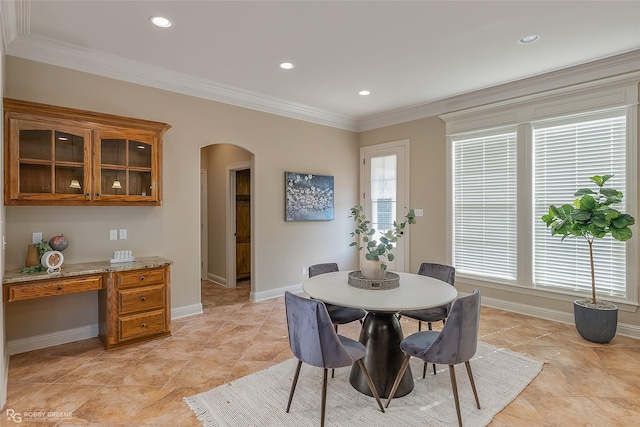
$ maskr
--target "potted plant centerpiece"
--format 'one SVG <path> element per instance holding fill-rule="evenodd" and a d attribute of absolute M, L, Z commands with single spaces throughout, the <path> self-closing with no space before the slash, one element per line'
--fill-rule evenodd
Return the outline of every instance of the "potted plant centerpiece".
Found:
<path fill-rule="evenodd" d="M 592 293 L 591 298 L 574 300 L 574 319 L 577 330 L 584 339 L 599 343 L 607 343 L 616 335 L 618 307 L 609 302 L 596 299 L 595 274 L 593 248 L 594 240 L 606 237 L 609 233 L 615 239 L 623 242 L 629 240 L 632 236 L 632 230 L 628 227 L 635 223 L 635 218 L 628 214 L 622 213 L 611 206 L 622 201 L 623 195 L 620 191 L 610 188 L 604 188 L 605 183 L 614 175 L 596 176 L 588 178 L 599 186 L 596 192 L 587 188 L 578 190 L 575 194 L 576 198 L 573 205 L 565 204 L 560 207 L 550 205 L 548 213 L 541 218 L 551 229 L 552 235 L 561 235 L 563 240 L 568 237 L 581 237 L 587 242 L 589 249 L 591 273 L 591 283 Z"/>
<path fill-rule="evenodd" d="M 371 223 L 366 217 L 363 211 L 363 207 L 358 205 L 351 208 L 351 214 L 349 217 L 354 219 L 357 228 L 350 235 L 357 239 L 349 245 L 356 246 L 359 251 L 364 249 L 365 255 L 365 259 L 361 264 L 361 271 L 364 278 L 375 280 L 379 280 L 384 279 L 387 268 L 386 261 L 392 261 L 396 258 L 391 251 L 398 239 L 404 235 L 405 228 L 409 224 L 415 224 L 415 216 L 414 209 L 409 209 L 404 221 L 400 223 L 393 221 L 393 227 L 381 235 L 378 242 L 373 237 L 377 230 L 369 227 Z"/>

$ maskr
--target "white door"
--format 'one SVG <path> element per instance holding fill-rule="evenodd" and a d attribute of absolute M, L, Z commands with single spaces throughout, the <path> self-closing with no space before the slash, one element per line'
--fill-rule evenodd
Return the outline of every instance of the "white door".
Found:
<path fill-rule="evenodd" d="M 381 234 L 392 228 L 394 221 L 402 222 L 409 208 L 409 140 L 403 140 L 394 142 L 365 147 L 361 147 L 361 189 L 361 204 L 367 217 L 372 222 L 371 227 L 377 231 L 374 237 L 378 241 Z M 388 270 L 397 271 L 408 271 L 409 267 L 409 229 L 397 243 L 395 248 L 392 252 L 396 258 L 391 262 L 386 262 Z"/>

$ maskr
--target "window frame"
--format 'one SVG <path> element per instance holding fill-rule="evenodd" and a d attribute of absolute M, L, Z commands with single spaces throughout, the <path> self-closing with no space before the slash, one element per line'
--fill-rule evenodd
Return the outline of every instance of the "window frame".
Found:
<path fill-rule="evenodd" d="M 638 123 L 638 86 L 640 75 L 617 77 L 579 85 L 469 109 L 439 116 L 446 122 L 447 161 L 447 262 L 453 263 L 453 188 L 454 158 L 452 137 L 460 138 L 470 135 L 495 131 L 500 132 L 502 128 L 517 127 L 518 133 L 517 176 L 518 210 L 524 213 L 518 217 L 518 242 L 531 242 L 527 244 L 519 244 L 517 260 L 517 283 L 461 274 L 456 276 L 456 281 L 460 283 L 564 301 L 572 301 L 584 294 L 564 290 L 534 287 L 533 280 L 533 235 L 534 219 L 533 183 L 534 179 L 533 160 L 533 123 L 551 122 L 591 116 L 614 109 L 626 111 L 626 205 L 625 212 L 637 217 L 638 183 L 637 165 Z M 638 306 L 638 241 L 640 237 L 640 229 L 635 226 L 633 238 L 626 243 L 626 299 L 606 298 L 618 305 L 621 311 L 635 311 Z"/>

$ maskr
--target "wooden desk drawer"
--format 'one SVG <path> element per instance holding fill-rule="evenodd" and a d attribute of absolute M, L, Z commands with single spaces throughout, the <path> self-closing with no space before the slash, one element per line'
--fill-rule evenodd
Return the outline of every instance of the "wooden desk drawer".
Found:
<path fill-rule="evenodd" d="M 165 314 L 164 309 L 152 312 L 135 315 L 123 316 L 119 318 L 119 330 L 120 340 L 126 340 L 160 333 L 165 331 Z"/>
<path fill-rule="evenodd" d="M 84 276 L 55 279 L 44 279 L 40 281 L 28 283 L 17 283 L 9 285 L 5 285 L 5 294 L 4 298 L 5 302 L 31 299 L 49 296 L 61 295 L 80 292 L 103 289 L 103 275 L 94 275 L 92 276 Z"/>
<path fill-rule="evenodd" d="M 156 269 L 136 270 L 135 271 L 117 272 L 115 275 L 118 288 L 127 288 L 151 285 L 156 284 L 164 284 L 166 280 L 165 273 L 165 269 L 161 268 Z"/>
<path fill-rule="evenodd" d="M 141 288 L 130 289 L 118 291 L 118 306 L 120 314 L 125 314 L 153 309 L 162 308 L 165 306 L 164 289 L 164 285 L 157 285 L 155 286 L 148 286 Z"/>

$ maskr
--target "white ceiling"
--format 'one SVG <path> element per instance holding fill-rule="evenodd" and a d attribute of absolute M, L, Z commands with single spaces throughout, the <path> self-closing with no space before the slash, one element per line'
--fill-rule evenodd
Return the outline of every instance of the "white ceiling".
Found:
<path fill-rule="evenodd" d="M 312 121 L 355 130 L 371 127 L 374 122 L 394 122 L 427 111 L 427 107 L 470 92 L 483 90 L 575 66 L 622 54 L 640 60 L 640 1 L 315 1 L 187 1 L 183 0 L 145 1 L 68 1 L 2 0 L 2 21 L 7 54 L 15 56 Z M 160 29 L 149 24 L 149 17 L 160 14 L 174 21 L 172 29 Z M 519 37 L 533 33 L 541 35 L 540 41 L 530 45 L 518 44 Z M 291 61 L 297 66 L 291 71 L 280 70 L 278 63 Z M 372 91 L 370 96 L 357 95 L 362 88 Z"/>

